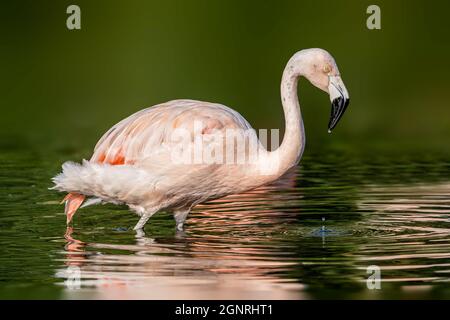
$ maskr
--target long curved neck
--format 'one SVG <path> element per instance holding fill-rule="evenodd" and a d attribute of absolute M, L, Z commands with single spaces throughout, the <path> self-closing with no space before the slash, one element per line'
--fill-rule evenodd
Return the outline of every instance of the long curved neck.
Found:
<path fill-rule="evenodd" d="M 268 153 L 268 158 L 270 170 L 270 175 L 279 177 L 292 167 L 296 165 L 299 161 L 303 152 L 305 144 L 305 138 L 304 127 L 298 97 L 297 90 L 298 80 L 302 73 L 297 71 L 295 67 L 298 63 L 297 59 L 291 59 L 287 65 L 284 71 L 281 84 L 281 97 L 285 120 L 285 133 L 281 144 L 278 149 Z"/>

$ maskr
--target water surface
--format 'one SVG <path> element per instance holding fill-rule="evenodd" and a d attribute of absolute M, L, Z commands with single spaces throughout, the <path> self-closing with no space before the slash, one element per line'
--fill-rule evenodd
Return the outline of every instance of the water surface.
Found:
<path fill-rule="evenodd" d="M 8 148 L 1 154 L 0 175 L 0 249 L 0 298 L 127 299 L 292 299 L 347 298 L 371 299 L 386 298 L 450 298 L 450 167 L 447 156 L 439 154 L 425 156 L 356 156 L 341 152 L 306 153 L 300 165 L 276 183 L 241 195 L 234 195 L 196 207 L 188 218 L 184 232 L 176 232 L 172 216 L 163 212 L 153 217 L 147 225 L 145 235 L 137 235 L 132 229 L 138 218 L 123 206 L 103 205 L 81 209 L 75 219 L 73 228 L 66 228 L 60 194 L 48 190 L 51 176 L 57 172 L 62 160 L 82 158 L 78 151 L 64 150 L 47 155 L 27 149 Z M 368 266 L 378 266 L 381 271 L 381 289 L 370 290 L 366 284 Z"/>

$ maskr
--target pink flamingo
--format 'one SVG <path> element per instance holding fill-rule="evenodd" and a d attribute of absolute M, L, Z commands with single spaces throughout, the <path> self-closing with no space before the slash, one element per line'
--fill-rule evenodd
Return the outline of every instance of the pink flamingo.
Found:
<path fill-rule="evenodd" d="M 62 165 L 63 172 L 53 178 L 55 190 L 69 192 L 64 199 L 68 225 L 86 197 L 90 197 L 83 206 L 104 202 L 127 205 L 141 217 L 134 229 L 141 230 L 152 215 L 163 209 L 173 212 L 177 229 L 182 230 L 185 219 L 194 206 L 205 201 L 247 191 L 276 180 L 300 161 L 305 143 L 304 128 L 297 93 L 298 78 L 303 76 L 319 89 L 329 93 L 332 104 L 331 116 L 328 126 L 329 133 L 334 128 L 348 106 L 349 96 L 340 76 L 338 68 L 332 56 L 324 49 L 307 49 L 295 53 L 285 67 L 281 84 L 281 96 L 285 119 L 285 133 L 280 147 L 273 151 L 268 151 L 255 135 L 246 135 L 242 133 L 251 130 L 250 124 L 237 112 L 221 104 L 190 100 L 174 100 L 142 110 L 121 121 L 104 134 L 97 144 L 90 161 L 83 160 L 82 164 L 67 162 Z M 233 143 L 233 151 L 244 154 L 246 159 L 257 154 L 254 161 L 224 163 L 212 162 L 178 162 L 174 157 L 175 149 L 189 150 L 200 138 L 205 147 L 217 146 L 218 140 L 202 139 L 206 136 L 225 138 L 227 130 L 238 130 L 237 138 L 241 138 L 257 147 L 237 150 Z M 187 138 L 181 146 L 173 138 L 182 129 Z"/>

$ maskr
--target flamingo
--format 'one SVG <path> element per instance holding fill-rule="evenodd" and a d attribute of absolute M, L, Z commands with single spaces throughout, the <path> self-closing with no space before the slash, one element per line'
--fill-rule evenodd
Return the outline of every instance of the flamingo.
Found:
<path fill-rule="evenodd" d="M 80 163 L 66 162 L 62 165 L 62 172 L 52 178 L 55 190 L 68 193 L 63 200 L 68 226 L 78 208 L 99 203 L 125 204 L 141 217 L 133 230 L 142 231 L 147 221 L 158 211 L 165 210 L 173 213 L 177 230 L 182 230 L 187 216 L 193 207 L 206 201 L 251 190 L 276 180 L 300 161 L 305 145 L 305 134 L 297 92 L 298 79 L 302 76 L 309 80 L 313 85 L 329 94 L 332 107 L 328 127 L 328 133 L 337 125 L 349 103 L 349 94 L 342 80 L 334 58 L 324 49 L 314 48 L 297 51 L 287 63 L 282 76 L 281 87 L 281 97 L 285 120 L 285 133 L 280 146 L 274 151 L 268 151 L 255 134 L 246 135 L 242 133 L 253 130 L 247 120 L 234 110 L 221 104 L 192 100 L 172 100 L 140 111 L 119 122 L 106 132 L 98 142 L 89 161 L 84 160 Z M 172 138 L 178 130 L 183 130 L 184 143 L 180 150 L 187 150 L 200 140 L 206 148 L 216 145 L 218 140 L 227 146 L 226 135 L 227 130 L 238 130 L 237 137 L 254 144 L 257 148 L 230 149 L 249 158 L 257 154 L 254 161 L 208 162 L 185 162 L 175 161 L 174 152 L 181 144 Z M 219 140 L 203 139 L 220 136 Z"/>

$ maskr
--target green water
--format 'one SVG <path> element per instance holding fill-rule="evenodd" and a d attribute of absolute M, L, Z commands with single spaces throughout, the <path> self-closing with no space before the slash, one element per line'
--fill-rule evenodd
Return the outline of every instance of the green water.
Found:
<path fill-rule="evenodd" d="M 188 218 L 185 231 L 176 233 L 172 217 L 164 212 L 154 216 L 147 225 L 145 235 L 138 236 L 131 229 L 138 218 L 125 207 L 103 205 L 82 209 L 75 219 L 73 229 L 66 229 L 63 208 L 59 203 L 61 195 L 49 190 L 51 176 L 57 172 L 61 162 L 78 154 L 72 150 L 58 150 L 45 154 L 19 148 L 5 148 L 1 156 L 0 183 L 2 190 L 0 194 L 0 298 L 61 298 L 66 299 L 89 298 L 103 299 L 228 298 L 271 299 L 359 298 L 364 299 L 393 298 L 450 298 L 450 178 L 449 156 L 440 152 L 429 155 L 357 155 L 340 150 L 326 150 L 316 153 L 307 152 L 300 165 L 274 185 L 198 206 Z M 367 266 L 378 265 L 381 271 L 381 290 L 368 290 L 366 282 Z M 81 277 L 79 282 L 71 281 L 74 272 Z"/>

